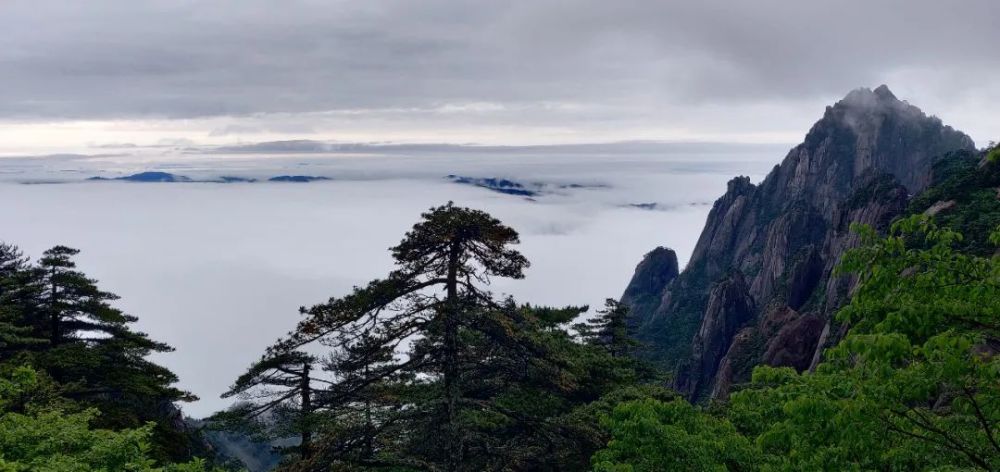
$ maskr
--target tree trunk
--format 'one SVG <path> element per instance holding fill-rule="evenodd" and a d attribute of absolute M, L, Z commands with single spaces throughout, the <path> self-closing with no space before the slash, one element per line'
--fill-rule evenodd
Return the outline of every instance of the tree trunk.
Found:
<path fill-rule="evenodd" d="M 58 296 L 57 292 L 58 288 L 56 281 L 57 272 L 55 267 L 52 267 L 50 274 L 50 282 L 51 286 L 50 295 L 50 341 L 52 346 L 55 346 L 59 344 L 61 340 L 60 325 L 60 314 L 57 306 L 58 304 Z"/>
<path fill-rule="evenodd" d="M 458 429 L 457 418 L 457 412 L 459 396 L 458 371 L 458 303 L 457 276 L 460 251 L 460 242 L 453 241 L 450 247 L 449 254 L 447 280 L 447 294 L 446 307 L 444 313 L 444 347 L 445 351 L 444 366 L 444 380 L 446 396 L 447 430 L 447 470 L 452 472 L 458 470 L 461 462 L 461 440 Z"/>
<path fill-rule="evenodd" d="M 372 421 L 372 416 L 371 393 L 368 392 L 364 394 L 365 396 L 364 404 L 365 416 L 365 431 L 364 435 L 365 443 L 364 456 L 367 460 L 373 456 L 374 446 L 374 429 Z M 368 362 L 366 362 L 364 368 L 364 377 L 367 382 L 370 377 L 370 371 Z"/>
<path fill-rule="evenodd" d="M 312 427 L 309 423 L 310 419 L 309 417 L 312 410 L 311 401 L 310 368 L 309 363 L 303 363 L 303 372 L 300 381 L 300 385 L 301 403 L 300 407 L 301 423 L 301 453 L 303 458 L 308 458 L 311 453 Z"/>

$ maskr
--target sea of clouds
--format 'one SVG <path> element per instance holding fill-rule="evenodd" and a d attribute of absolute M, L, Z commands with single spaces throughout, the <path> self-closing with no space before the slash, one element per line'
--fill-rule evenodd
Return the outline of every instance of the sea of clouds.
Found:
<path fill-rule="evenodd" d="M 156 358 L 180 375 L 180 385 L 202 398 L 184 409 L 195 418 L 228 406 L 229 400 L 218 399 L 233 379 L 299 319 L 297 308 L 325 301 L 373 278 L 384 276 L 393 266 L 387 248 L 397 243 L 426 209 L 449 202 L 486 210 L 520 232 L 520 249 L 532 263 L 523 281 L 497 280 L 491 289 L 534 304 L 600 306 L 606 297 L 619 297 L 641 256 L 660 244 L 676 249 L 683 265 L 692 251 L 712 202 L 724 192 L 726 182 L 735 175 L 750 175 L 756 182 L 784 154 L 783 146 L 609 144 L 608 146 L 503 148 L 461 146 L 328 148 L 303 146 L 276 150 L 273 146 L 214 149 L 102 149 L 100 154 L 0 157 L 0 239 L 16 244 L 33 257 L 57 243 L 81 249 L 78 267 L 99 280 L 102 288 L 120 294 L 119 307 L 139 317 L 138 328 L 177 348 Z M 260 179 L 253 183 L 142 183 L 86 180 L 92 177 L 114 178 L 147 171 L 161 171 L 202 181 L 227 176 Z M 505 194 L 447 179 L 450 174 L 479 178 L 506 178 L 541 192 L 532 197 Z M 322 176 L 331 180 L 302 183 L 266 182 L 275 175 Z"/>

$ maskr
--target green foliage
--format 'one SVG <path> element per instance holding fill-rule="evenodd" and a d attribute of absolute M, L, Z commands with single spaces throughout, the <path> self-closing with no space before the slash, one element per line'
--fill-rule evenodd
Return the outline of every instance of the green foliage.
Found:
<path fill-rule="evenodd" d="M 25 326 L 25 321 L 32 306 L 32 302 L 39 296 L 41 289 L 36 280 L 30 266 L 30 262 L 16 246 L 0 242 L 0 360 L 7 358 L 24 349 L 44 344 L 46 340 L 33 335 L 31 326 Z"/>
<path fill-rule="evenodd" d="M 316 421 L 313 403 L 314 383 L 323 381 L 312 376 L 317 359 L 313 356 L 300 351 L 288 351 L 265 356 L 250 366 L 221 397 L 226 398 L 236 396 L 244 400 L 228 410 L 217 413 L 208 419 L 212 428 L 242 433 L 261 441 L 273 441 L 295 436 L 299 437 L 299 444 L 293 447 L 286 448 L 284 452 L 308 457 Z"/>
<path fill-rule="evenodd" d="M 1000 466 L 1000 450 L 996 441 L 1000 419 L 1000 365 L 994 347 L 1000 337 L 1000 259 L 975 257 L 954 250 L 962 235 L 938 227 L 925 218 L 915 216 L 895 223 L 888 238 L 878 238 L 870 228 L 859 228 L 865 245 L 846 254 L 841 270 L 859 273 L 861 281 L 849 305 L 838 314 L 838 320 L 851 326 L 848 336 L 826 354 L 827 360 L 812 374 L 796 374 L 792 369 L 756 368 L 752 386 L 731 396 L 730 416 L 741 432 L 753 438 L 766 455 L 766 464 L 777 470 L 809 470 L 882 469 L 903 470 L 960 467 L 990 470 Z"/>
<path fill-rule="evenodd" d="M 39 373 L 29 367 L 21 367 L 0 378 L 0 471 L 8 472 L 35 471 L 41 472 L 86 471 L 182 472 L 203 472 L 207 470 L 203 460 L 195 460 L 189 463 L 158 467 L 150 454 L 151 448 L 150 440 L 153 424 L 148 424 L 139 428 L 116 431 L 92 428 L 92 424 L 100 412 L 93 408 L 71 411 L 64 410 L 65 405 L 42 400 L 49 397 L 44 393 L 52 387 Z"/>
<path fill-rule="evenodd" d="M 850 304 L 837 314 L 838 321 L 851 328 L 845 338 L 826 353 L 826 360 L 812 373 L 798 373 L 789 368 L 758 367 L 754 370 L 751 384 L 732 394 L 729 403 L 710 414 L 682 402 L 639 401 L 620 405 L 606 421 L 614 439 L 593 457 L 596 470 L 755 470 L 778 471 L 819 470 L 998 470 L 1000 460 L 1000 256 L 983 257 L 960 251 L 963 236 L 918 215 L 894 223 L 887 238 L 880 238 L 870 227 L 858 227 L 864 244 L 845 255 L 840 271 L 857 273 L 860 280 Z M 1000 246 L 999 226 L 984 238 Z"/>
<path fill-rule="evenodd" d="M 59 384 L 60 395 L 101 412 L 87 417 L 86 423 L 105 429 L 149 429 L 152 433 L 152 455 L 159 460 L 187 460 L 197 449 L 197 440 L 190 434 L 174 427 L 171 418 L 172 402 L 194 399 L 191 395 L 172 386 L 177 379 L 171 371 L 148 360 L 149 354 L 172 351 L 171 347 L 151 339 L 145 334 L 134 330 L 130 326 L 138 319 L 112 306 L 117 296 L 98 288 L 97 282 L 78 270 L 73 259 L 78 250 L 59 245 L 47 251 L 37 263 L 32 263 L 14 246 L 0 243 L 0 371 L 24 364 L 31 366 Z"/>
<path fill-rule="evenodd" d="M 987 161 L 986 165 L 980 165 L 982 160 L 980 154 L 967 151 L 952 153 L 935 162 L 932 186 L 912 199 L 909 206 L 909 213 L 913 214 L 922 213 L 938 202 L 954 202 L 954 206 L 935 215 L 934 220 L 939 226 L 948 227 L 964 235 L 963 239 L 957 242 L 956 248 L 962 251 L 984 256 L 991 255 L 996 248 L 987 239 L 992 230 L 1000 224 L 1000 162 Z"/>
<path fill-rule="evenodd" d="M 725 419 L 706 414 L 682 399 L 666 402 L 653 399 L 647 399 L 619 404 L 605 420 L 605 424 L 610 430 L 614 439 L 608 443 L 608 447 L 595 454 L 592 460 L 594 470 L 602 472 L 652 472 L 666 470 L 690 470 L 707 471 L 752 470 L 756 463 L 758 454 L 748 439 L 740 435 L 734 427 Z"/>
<path fill-rule="evenodd" d="M 627 331 L 627 321 L 629 308 L 613 299 L 606 299 L 604 308 L 593 317 L 583 322 L 575 324 L 574 328 L 582 340 L 587 344 L 600 347 L 605 350 L 613 357 L 623 357 L 632 355 L 637 344 Z"/>

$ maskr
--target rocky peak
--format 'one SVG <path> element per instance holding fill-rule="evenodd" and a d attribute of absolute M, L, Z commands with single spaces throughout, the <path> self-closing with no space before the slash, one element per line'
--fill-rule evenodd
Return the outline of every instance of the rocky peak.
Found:
<path fill-rule="evenodd" d="M 876 107 L 889 105 L 894 106 L 897 104 L 905 104 L 905 102 L 900 101 L 886 85 L 882 84 L 873 90 L 865 87 L 860 87 L 849 92 L 838 104 L 857 107 Z"/>
<path fill-rule="evenodd" d="M 727 195 L 746 195 L 753 191 L 756 187 L 752 184 L 749 176 L 739 176 L 730 180 L 727 184 Z"/>
<path fill-rule="evenodd" d="M 645 255 L 636 268 L 632 277 L 620 300 L 624 304 L 634 311 L 643 311 L 648 310 L 650 305 L 658 304 L 659 296 L 670 282 L 679 275 L 679 265 L 675 251 L 665 247 L 658 247 Z"/>
<path fill-rule="evenodd" d="M 892 99 L 896 99 L 895 95 L 891 92 L 886 84 L 882 84 L 874 90 L 874 94 L 881 97 Z"/>
<path fill-rule="evenodd" d="M 929 117 L 918 108 L 904 101 L 898 99 L 884 84 L 873 90 L 866 88 L 856 89 L 847 94 L 843 99 L 827 109 L 827 113 L 819 123 L 828 126 L 845 125 L 849 127 L 861 138 L 865 138 L 870 134 L 879 132 L 879 128 L 885 124 L 887 119 L 891 119 L 917 126 L 931 126 L 937 128 L 941 127 L 941 122 L 935 117 Z M 919 123 L 926 120 L 929 123 Z"/>
<path fill-rule="evenodd" d="M 809 154 L 826 154 L 838 160 L 817 161 L 818 170 L 828 170 L 844 174 L 830 183 L 841 183 L 841 193 L 850 191 L 849 184 L 853 179 L 866 173 L 886 173 L 894 175 L 912 194 L 918 192 L 927 186 L 931 159 L 957 149 L 971 150 L 975 148 L 973 141 L 966 135 L 944 124 L 936 117 L 927 115 L 917 107 L 898 99 L 884 84 L 873 90 L 862 88 L 853 90 L 841 100 L 827 109 L 822 119 L 813 126 L 802 145 Z"/>
<path fill-rule="evenodd" d="M 645 255 L 643 259 L 637 267 L 631 280 L 621 300 L 630 299 L 633 295 L 647 292 L 665 287 L 679 273 L 678 260 L 674 250 L 664 247 L 658 247 Z"/>
<path fill-rule="evenodd" d="M 974 150 L 972 139 L 895 96 L 885 85 L 873 89 L 858 88 L 827 109 L 822 118 L 813 125 L 802 143 L 792 149 L 758 186 L 745 176 L 729 180 L 725 194 L 715 202 L 686 269 L 657 293 L 657 284 L 630 284 L 629 299 L 645 301 L 633 304 L 633 325 L 643 329 L 637 335 L 643 343 L 654 345 L 653 352 L 668 353 L 660 360 L 666 367 L 687 366 L 677 373 L 678 387 L 694 396 L 715 391 L 720 364 L 728 370 L 737 380 L 753 362 L 726 363 L 726 356 L 738 336 L 746 342 L 739 350 L 741 359 L 757 359 L 800 368 L 809 363 L 824 327 L 853 281 L 837 282 L 831 274 L 843 251 L 857 243 L 845 229 L 852 220 L 881 226 L 904 209 L 907 193 L 917 193 L 930 183 L 932 160 L 955 150 Z M 796 314 L 786 321 L 795 325 L 787 329 L 759 328 L 761 306 Z M 749 352 L 745 346 L 767 347 L 767 352 Z M 677 353 L 691 352 L 687 359 Z"/>

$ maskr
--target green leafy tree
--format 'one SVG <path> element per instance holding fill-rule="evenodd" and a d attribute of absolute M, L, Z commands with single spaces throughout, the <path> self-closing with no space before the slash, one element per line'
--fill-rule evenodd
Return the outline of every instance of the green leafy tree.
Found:
<path fill-rule="evenodd" d="M 600 415 L 611 408 L 600 409 L 600 402 L 626 386 L 633 386 L 641 379 L 629 358 L 615 357 L 603 347 L 580 342 L 563 327 L 585 311 L 587 307 L 552 308 L 521 306 L 502 318 L 507 324 L 484 322 L 479 326 L 489 335 L 466 334 L 462 339 L 469 359 L 464 389 L 466 401 L 475 407 L 465 410 L 463 427 L 469 451 L 463 465 L 473 470 L 579 470 L 587 467 L 590 455 L 607 441 L 608 437 L 599 426 Z"/>
<path fill-rule="evenodd" d="M 754 372 L 752 387 L 732 395 L 732 418 L 742 431 L 755 438 L 774 470 L 833 470 L 860 469 L 903 470 L 959 468 L 1000 469 L 1000 446 L 997 441 L 1000 418 L 1000 359 L 996 356 L 1000 345 L 1000 257 L 979 257 L 954 251 L 962 235 L 937 227 L 921 215 L 897 221 L 888 237 L 880 238 L 869 228 L 859 228 L 865 245 L 845 255 L 842 270 L 858 273 L 861 281 L 849 305 L 838 313 L 838 321 L 851 328 L 847 336 L 830 351 L 815 373 L 798 374 L 791 370 L 760 367 Z M 1000 228 L 989 239 L 1000 244 Z"/>
<path fill-rule="evenodd" d="M 407 422 L 408 434 L 399 434 L 392 448 L 382 447 L 381 460 L 397 461 L 401 464 L 435 463 L 447 470 L 460 470 L 467 448 L 461 424 L 463 412 L 469 405 L 464 391 L 463 366 L 467 360 L 462 341 L 466 331 L 489 335 L 481 329 L 492 316 L 501 324 L 510 304 L 496 300 L 483 287 L 494 277 L 521 278 L 528 261 L 509 245 L 518 243 L 517 233 L 482 211 L 460 208 L 449 204 L 428 211 L 399 244 L 390 250 L 398 267 L 386 279 L 377 280 L 347 296 L 312 308 L 288 344 L 299 345 L 325 338 L 343 348 L 348 357 L 340 362 L 342 383 L 331 389 L 330 401 L 343 407 L 351 404 L 379 383 L 400 382 L 399 388 L 427 397 L 407 406 L 402 416 L 424 420 Z M 439 441 L 405 445 L 401 441 L 425 438 L 434 433 Z M 408 343 L 405 356 L 395 354 Z M 402 404 L 380 408 L 403 410 Z"/>
<path fill-rule="evenodd" d="M 21 366 L 0 377 L 0 471 L 9 472 L 118 471 L 153 472 L 203 472 L 207 470 L 203 460 L 194 460 L 188 463 L 158 466 L 152 457 L 150 440 L 153 424 L 148 424 L 139 428 L 116 431 L 92 428 L 92 423 L 100 414 L 95 408 L 64 410 L 70 403 L 63 401 L 53 401 L 52 384 L 31 368 Z"/>
<path fill-rule="evenodd" d="M 98 289 L 95 281 L 76 269 L 75 263 L 71 258 L 80 251 L 63 246 L 57 246 L 45 252 L 38 265 L 42 285 L 41 304 L 35 317 L 36 333 L 49 339 L 49 345 L 40 361 L 51 375 L 62 382 L 83 384 L 79 395 L 99 394 L 128 395 L 136 397 L 175 400 L 191 400 L 192 395 L 169 386 L 178 380 L 173 372 L 146 359 L 150 354 L 171 352 L 173 348 L 129 327 L 138 319 L 112 306 L 118 295 Z M 105 369 L 109 365 L 114 365 L 115 369 Z"/>
<path fill-rule="evenodd" d="M 606 447 L 593 456 L 593 470 L 603 472 L 652 472 L 668 470 L 729 471 L 743 471 L 754 470 L 759 462 L 757 451 L 749 440 L 737 432 L 736 428 L 725 419 L 704 413 L 683 399 L 663 401 L 651 398 L 619 404 L 604 421 L 613 438 Z"/>

